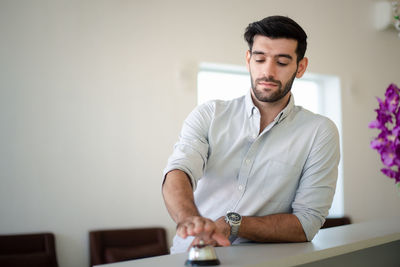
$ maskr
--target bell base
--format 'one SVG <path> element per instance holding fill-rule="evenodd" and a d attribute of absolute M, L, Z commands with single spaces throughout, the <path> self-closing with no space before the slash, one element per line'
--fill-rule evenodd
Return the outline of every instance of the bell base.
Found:
<path fill-rule="evenodd" d="M 220 265 L 220 261 L 218 259 L 215 259 L 211 260 L 186 260 L 185 265 L 188 266 L 207 266 Z"/>

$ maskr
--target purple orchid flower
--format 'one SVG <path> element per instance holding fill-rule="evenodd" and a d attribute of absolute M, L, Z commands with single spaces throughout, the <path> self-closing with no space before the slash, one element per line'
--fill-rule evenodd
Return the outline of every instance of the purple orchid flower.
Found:
<path fill-rule="evenodd" d="M 387 89 L 386 93 L 385 94 L 386 98 L 385 99 L 385 105 L 389 111 L 389 112 L 394 113 L 395 113 L 398 107 L 399 99 L 399 88 L 397 88 L 397 86 L 393 84 L 391 84 Z"/>
<path fill-rule="evenodd" d="M 376 120 L 372 121 L 369 125 L 370 129 L 371 128 L 383 129 L 386 128 L 386 123 L 391 123 L 393 122 L 392 117 L 393 117 L 393 113 L 389 111 L 388 106 L 386 101 L 383 101 L 379 98 L 377 98 L 377 99 L 379 103 L 379 108 L 374 110 L 377 112 L 377 116 Z"/>
<path fill-rule="evenodd" d="M 388 167 L 392 167 L 394 164 L 396 155 L 395 151 L 391 145 L 385 145 L 384 148 L 379 151 L 381 155 L 381 159 L 384 165 Z"/>
<path fill-rule="evenodd" d="M 399 106 L 400 102 L 400 89 L 394 84 L 390 84 L 385 93 L 385 99 L 376 98 L 379 104 L 379 108 L 375 110 L 377 114 L 377 116 L 375 120 L 369 123 L 369 128 L 374 128 L 380 130 L 379 135 L 374 139 L 370 143 L 371 148 L 377 150 L 381 157 L 381 161 L 385 166 L 385 168 L 381 169 L 381 172 L 390 178 L 395 179 L 395 183 L 400 183 L 400 110 Z"/>
<path fill-rule="evenodd" d="M 395 182 L 398 183 L 400 182 L 400 173 L 397 171 L 395 171 L 391 169 L 387 168 L 383 168 L 382 167 L 381 172 L 390 178 L 395 179 Z"/>
<path fill-rule="evenodd" d="M 382 132 L 373 140 L 372 140 L 370 145 L 372 149 L 375 149 L 379 151 L 385 147 L 387 143 L 387 131 L 382 130 Z"/>

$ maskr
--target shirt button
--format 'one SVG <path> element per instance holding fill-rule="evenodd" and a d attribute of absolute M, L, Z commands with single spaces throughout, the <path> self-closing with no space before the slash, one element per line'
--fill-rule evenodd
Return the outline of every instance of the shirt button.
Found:
<path fill-rule="evenodd" d="M 248 158 L 245 162 L 246 164 L 250 164 L 251 160 L 249 159 Z"/>
<path fill-rule="evenodd" d="M 243 187 L 241 184 L 238 188 L 241 192 L 243 188 Z"/>

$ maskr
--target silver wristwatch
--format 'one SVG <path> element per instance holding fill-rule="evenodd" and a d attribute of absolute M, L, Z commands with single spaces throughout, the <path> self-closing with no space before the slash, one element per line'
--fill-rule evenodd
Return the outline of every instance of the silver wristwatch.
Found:
<path fill-rule="evenodd" d="M 225 217 L 225 221 L 229 224 L 231 229 L 230 234 L 229 241 L 232 243 L 237 237 L 241 223 L 242 218 L 241 215 L 235 212 L 228 212 Z"/>

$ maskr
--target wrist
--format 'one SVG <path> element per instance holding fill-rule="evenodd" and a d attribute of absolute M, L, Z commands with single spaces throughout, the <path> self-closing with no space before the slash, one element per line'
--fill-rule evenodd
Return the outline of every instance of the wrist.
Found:
<path fill-rule="evenodd" d="M 219 217 L 216 221 L 217 226 L 220 232 L 227 238 L 229 238 L 231 231 L 231 226 L 226 222 L 225 217 L 226 216 Z"/>
<path fill-rule="evenodd" d="M 187 211 L 182 211 L 176 214 L 175 219 L 176 224 L 179 224 L 184 222 L 191 218 L 196 217 L 201 217 L 201 216 L 197 211 L 193 211 L 185 210 Z"/>
<path fill-rule="evenodd" d="M 225 220 L 227 224 L 228 224 L 230 228 L 230 232 L 229 239 L 231 243 L 237 238 L 239 232 L 240 224 L 241 226 L 242 217 L 241 215 L 235 212 L 228 212 L 225 217 Z"/>

